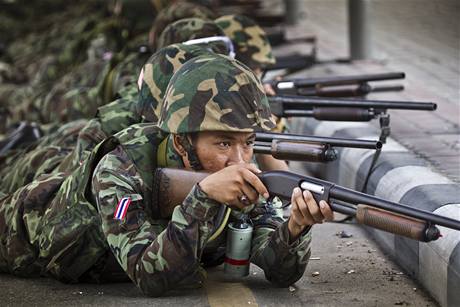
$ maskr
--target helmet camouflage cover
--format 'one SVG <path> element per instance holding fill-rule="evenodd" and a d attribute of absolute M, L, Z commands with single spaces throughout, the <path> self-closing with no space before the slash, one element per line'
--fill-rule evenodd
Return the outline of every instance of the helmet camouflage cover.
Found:
<path fill-rule="evenodd" d="M 200 18 L 206 20 L 211 20 L 216 17 L 214 13 L 206 7 L 197 4 L 185 2 L 176 2 L 161 11 L 157 16 L 150 31 L 149 36 L 149 43 L 154 51 L 158 49 L 157 42 L 160 35 L 168 25 L 176 21 L 181 19 L 193 17 Z"/>
<path fill-rule="evenodd" d="M 202 131 L 223 131 L 250 132 L 268 130 L 275 126 L 272 120 L 268 101 L 261 83 L 254 73 L 250 69 L 240 62 L 227 56 L 212 54 L 192 59 L 182 66 L 173 76 L 166 91 L 158 125 L 163 131 L 176 134 L 184 134 Z"/>
<path fill-rule="evenodd" d="M 225 34 L 221 28 L 214 22 L 205 20 L 198 18 L 183 18 L 167 26 L 160 36 L 157 42 L 157 47 L 160 48 L 176 43 L 181 43 L 189 40 L 217 36 L 225 36 Z M 230 50 L 229 50 L 224 42 L 217 41 L 207 44 L 211 50 L 221 54 L 228 54 Z"/>
<path fill-rule="evenodd" d="M 165 6 L 164 0 L 160 1 L 142 0 L 110 0 L 109 3 L 110 10 L 117 16 L 124 18 L 127 22 L 140 31 L 147 31 L 155 18 L 156 14 Z"/>
<path fill-rule="evenodd" d="M 211 52 L 201 47 L 192 45 L 174 44 L 161 49 L 151 56 L 142 69 L 139 81 L 140 92 L 137 104 L 137 111 L 142 117 L 145 122 L 150 122 L 157 123 L 161 110 L 162 101 L 166 91 L 167 86 L 174 73 L 185 63 L 191 59 L 201 55 L 209 55 Z"/>
<path fill-rule="evenodd" d="M 272 53 L 272 50 L 265 31 L 252 20 L 246 16 L 240 15 L 226 15 L 218 18 L 214 21 L 224 30 L 225 35 L 231 39 L 234 45 L 236 54 L 236 58 L 248 66 L 252 69 L 258 68 L 262 68 L 275 63 L 275 59 Z"/>

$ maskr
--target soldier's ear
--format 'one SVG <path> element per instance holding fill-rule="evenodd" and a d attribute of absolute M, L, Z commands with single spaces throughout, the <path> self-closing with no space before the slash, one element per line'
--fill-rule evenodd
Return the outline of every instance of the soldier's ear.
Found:
<path fill-rule="evenodd" d="M 181 143 L 181 138 L 179 135 L 175 134 L 173 136 L 173 146 L 176 151 L 182 158 L 186 158 L 187 156 L 187 152 L 184 147 Z"/>

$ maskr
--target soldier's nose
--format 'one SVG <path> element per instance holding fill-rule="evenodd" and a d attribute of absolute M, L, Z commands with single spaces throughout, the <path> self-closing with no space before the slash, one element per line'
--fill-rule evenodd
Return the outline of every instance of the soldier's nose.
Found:
<path fill-rule="evenodd" d="M 229 166 L 238 164 L 245 163 L 244 159 L 243 150 L 239 149 L 233 149 L 229 157 L 228 164 Z"/>

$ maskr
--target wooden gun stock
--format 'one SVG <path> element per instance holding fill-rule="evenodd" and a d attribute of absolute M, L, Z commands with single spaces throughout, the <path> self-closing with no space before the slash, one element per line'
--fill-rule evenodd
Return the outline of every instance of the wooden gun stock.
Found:
<path fill-rule="evenodd" d="M 154 177 L 154 184 L 152 202 L 156 208 L 157 214 L 159 214 L 161 218 L 169 218 L 171 217 L 175 207 L 181 204 L 190 192 L 194 185 L 198 183 L 209 175 L 209 173 L 188 171 L 179 169 L 167 168 L 159 168 L 155 170 Z"/>

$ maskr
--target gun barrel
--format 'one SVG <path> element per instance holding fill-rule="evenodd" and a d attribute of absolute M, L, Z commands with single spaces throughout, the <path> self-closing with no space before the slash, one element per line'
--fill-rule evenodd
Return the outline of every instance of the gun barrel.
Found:
<path fill-rule="evenodd" d="M 437 109 L 437 104 L 432 102 L 404 101 L 369 100 L 361 99 L 327 98 L 307 97 L 292 95 L 284 95 L 280 96 L 272 96 L 268 97 L 270 104 L 279 103 L 283 104 L 284 109 L 301 109 L 317 107 L 336 107 L 359 108 L 388 109 L 415 110 L 420 110 L 433 111 Z"/>
<path fill-rule="evenodd" d="M 373 196 L 342 187 L 338 186 L 334 186 L 329 193 L 331 197 L 355 204 L 366 204 L 370 206 L 404 215 L 410 217 L 427 221 L 434 224 L 458 230 L 460 230 L 460 221 L 450 218 L 442 216 L 423 210 L 405 205 L 392 202 Z"/>
<path fill-rule="evenodd" d="M 294 54 L 292 55 L 280 57 L 276 57 L 276 63 L 267 67 L 266 70 L 290 69 L 301 69 L 309 67 L 315 64 L 315 56 L 311 54 L 304 55 L 298 54 Z"/>
<path fill-rule="evenodd" d="M 453 229 L 460 230 L 460 221 L 432 213 L 428 211 L 389 201 L 373 196 L 342 187 L 330 182 L 311 177 L 305 176 L 284 171 L 270 171 L 258 175 L 271 194 L 289 200 L 292 192 L 293 188 L 298 187 L 312 192 L 317 201 L 321 199 L 329 200 L 333 203 L 335 199 L 344 202 L 356 205 L 363 204 L 388 211 L 428 222 L 430 224 L 435 224 Z"/>
<path fill-rule="evenodd" d="M 351 148 L 374 149 L 381 149 L 383 144 L 379 141 L 371 140 L 365 140 L 342 138 L 323 137 L 315 136 L 307 136 L 303 135 L 291 134 L 268 132 L 256 132 L 256 141 L 272 142 L 272 140 L 280 140 L 312 142 L 320 143 L 325 144 L 329 144 L 333 147 L 347 147 Z"/>
<path fill-rule="evenodd" d="M 312 117 L 318 120 L 341 121 L 352 121 L 367 122 L 375 118 L 378 114 L 371 109 L 355 108 L 321 107 L 319 108 L 315 107 L 311 110 L 293 110 L 289 109 L 284 111 L 280 116 L 285 117 Z"/>
<path fill-rule="evenodd" d="M 274 84 L 279 89 L 285 88 L 302 87 L 332 86 L 345 85 L 358 84 L 366 82 L 387 80 L 404 79 L 406 74 L 403 72 L 393 72 L 391 73 L 373 74 L 363 75 L 345 76 L 327 77 L 321 78 L 299 79 L 294 79 L 279 81 Z"/>
<path fill-rule="evenodd" d="M 306 142 L 287 140 L 276 140 L 276 139 L 271 142 L 266 142 L 256 141 L 254 145 L 254 153 L 270 154 L 275 158 L 280 160 L 297 161 L 320 162 L 324 162 L 322 163 L 333 161 L 337 159 L 337 152 L 329 144 L 325 144 L 314 142 Z"/>

